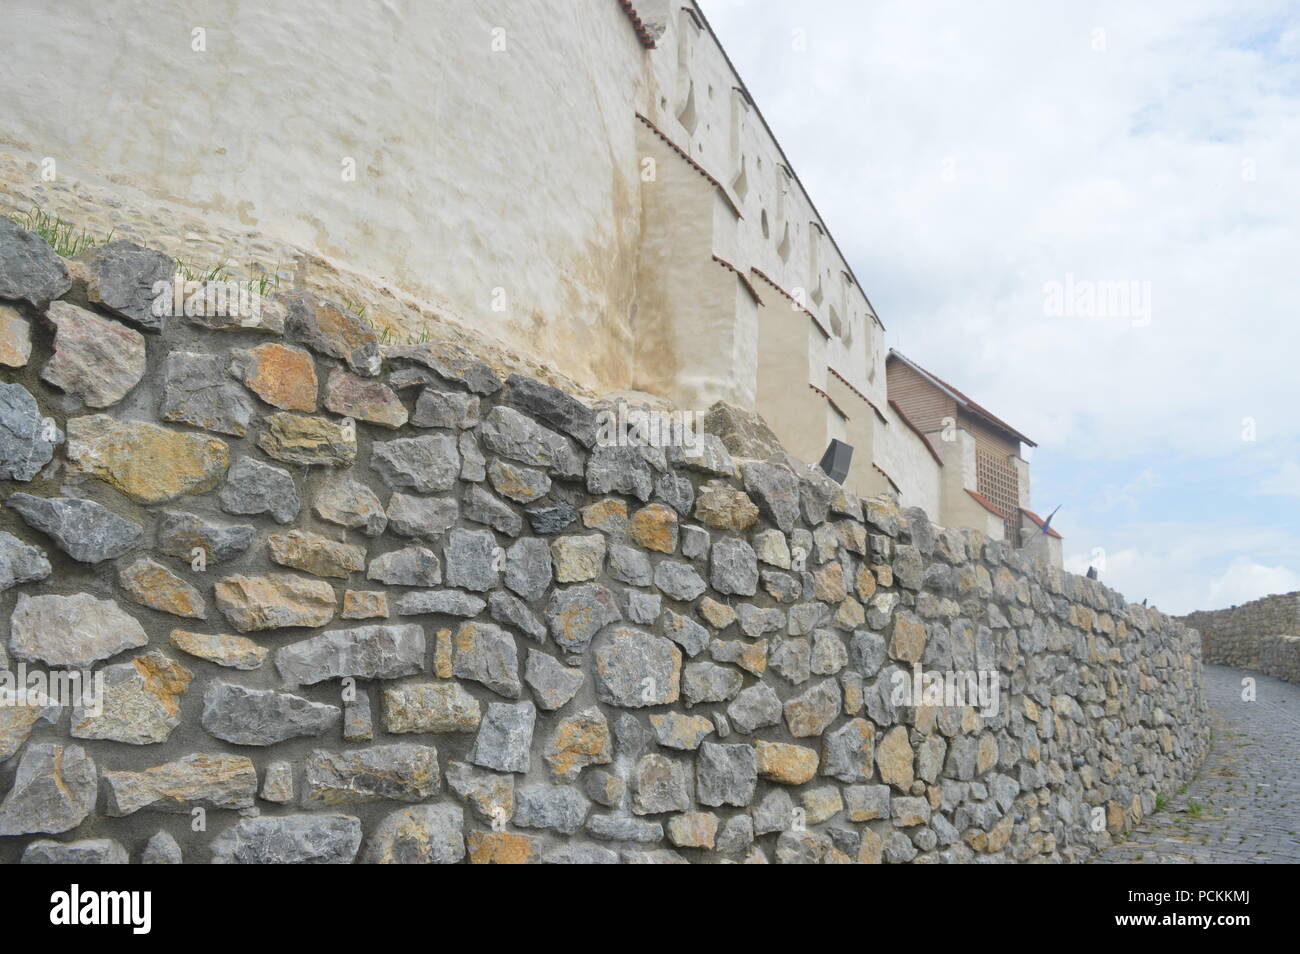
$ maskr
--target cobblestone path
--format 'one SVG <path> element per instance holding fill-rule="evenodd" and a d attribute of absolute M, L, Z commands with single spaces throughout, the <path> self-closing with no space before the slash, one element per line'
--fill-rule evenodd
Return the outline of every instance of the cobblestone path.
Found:
<path fill-rule="evenodd" d="M 1300 863 L 1300 686 L 1248 671 L 1210 665 L 1204 668 L 1214 733 L 1211 750 L 1201 770 L 1182 792 L 1171 795 L 1163 810 L 1155 812 L 1123 841 L 1106 850 L 1097 860 L 1102 863 Z M 1242 701 L 1242 678 L 1256 679 L 1256 701 Z"/>

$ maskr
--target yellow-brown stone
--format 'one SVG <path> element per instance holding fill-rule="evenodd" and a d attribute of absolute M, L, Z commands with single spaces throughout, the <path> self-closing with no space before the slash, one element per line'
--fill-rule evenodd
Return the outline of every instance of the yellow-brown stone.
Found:
<path fill-rule="evenodd" d="M 453 677 L 452 636 L 450 629 L 440 629 L 435 636 L 434 672 L 438 678 L 449 679 Z"/>
<path fill-rule="evenodd" d="M 609 807 L 619 807 L 626 791 L 626 786 L 623 780 L 617 776 L 602 770 L 596 770 L 584 776 L 583 783 L 588 795 L 600 804 Z"/>
<path fill-rule="evenodd" d="M 737 614 L 733 608 L 706 596 L 697 607 L 702 618 L 716 629 L 723 629 L 735 622 Z"/>
<path fill-rule="evenodd" d="M 550 543 L 555 579 L 560 582 L 581 582 L 594 579 L 602 572 L 606 551 L 605 537 L 599 534 L 584 535 L 571 535 L 556 537 Z"/>
<path fill-rule="evenodd" d="M 0 305 L 0 365 L 15 368 L 25 366 L 30 358 L 31 348 L 30 325 L 12 306 Z"/>
<path fill-rule="evenodd" d="M 172 762 L 139 771 L 107 771 L 102 773 L 107 815 L 119 817 L 147 808 L 188 811 L 192 804 L 231 809 L 252 808 L 257 786 L 257 773 L 252 761 L 245 756 L 195 753 Z"/>
<path fill-rule="evenodd" d="M 787 785 L 801 785 L 815 777 L 819 762 L 818 753 L 812 749 L 799 745 L 759 740 L 756 745 L 759 776 L 774 782 Z"/>
<path fill-rule="evenodd" d="M 607 532 L 620 532 L 626 527 L 627 519 L 627 506 L 624 501 L 615 499 L 605 499 L 591 504 L 582 508 L 581 513 L 583 523 L 587 528 L 603 530 Z"/>
<path fill-rule="evenodd" d="M 867 553 L 867 531 L 865 527 L 850 520 L 843 520 L 835 524 L 835 528 L 840 544 L 846 549 L 854 553 L 863 554 Z"/>
<path fill-rule="evenodd" d="M 870 828 L 863 828 L 856 861 L 860 864 L 882 864 L 883 842 L 880 836 Z"/>
<path fill-rule="evenodd" d="M 514 814 L 515 796 L 513 775 L 490 772 L 478 772 L 468 764 L 453 761 L 448 764 L 446 778 L 449 789 L 466 802 L 480 819 L 497 827 L 511 820 Z"/>
<path fill-rule="evenodd" d="M 913 729 L 923 735 L 930 735 L 935 733 L 938 722 L 938 708 L 932 705 L 921 705 L 915 707 L 914 714 Z"/>
<path fill-rule="evenodd" d="M 541 470 L 519 466 L 503 459 L 495 458 L 489 469 L 489 478 L 494 489 L 505 497 L 520 503 L 530 503 L 542 497 L 549 491 L 551 484 L 549 477 Z"/>
<path fill-rule="evenodd" d="M 268 649 L 245 637 L 223 634 L 199 634 L 175 628 L 170 635 L 171 644 L 186 653 L 219 665 L 242 670 L 251 670 L 261 667 L 268 655 Z"/>
<path fill-rule="evenodd" d="M 217 605 L 236 628 L 241 632 L 296 626 L 314 627 L 323 625 L 333 618 L 336 606 L 336 596 L 333 588 L 328 582 L 278 574 L 253 577 L 235 575 L 219 581 L 214 588 Z"/>
<path fill-rule="evenodd" d="M 1107 829 L 1113 835 L 1118 835 L 1123 833 L 1125 826 L 1127 812 L 1123 804 L 1115 801 L 1111 801 L 1106 803 Z"/>
<path fill-rule="evenodd" d="M 1006 815 L 988 832 L 987 851 L 991 853 L 1002 850 L 1006 845 L 1012 833 L 1013 819 L 1011 815 Z"/>
<path fill-rule="evenodd" d="M 290 325 L 300 339 L 319 352 L 344 360 L 353 371 L 369 375 L 378 374 L 380 364 L 378 332 L 368 319 L 327 299 L 312 295 L 301 295 L 291 306 Z M 408 351 L 420 348 L 451 359 L 460 349 L 453 342 L 432 342 L 417 346 L 408 346 Z"/>
<path fill-rule="evenodd" d="M 84 474 L 103 481 L 137 502 L 147 504 L 166 502 L 187 494 L 202 493 L 215 487 L 225 474 L 230 462 L 229 449 L 223 441 L 203 435 L 174 431 L 152 424 L 129 421 L 117 421 L 105 415 L 87 415 L 69 419 L 67 425 L 69 470 L 74 474 Z"/>
<path fill-rule="evenodd" d="M 695 517 L 711 527 L 725 530 L 746 531 L 755 523 L 759 514 L 758 508 L 747 494 L 719 481 L 709 481 L 696 495 Z"/>
<path fill-rule="evenodd" d="M 175 715 L 179 710 L 179 697 L 185 693 L 193 678 L 193 673 L 160 653 L 153 652 L 135 658 L 131 662 L 143 680 L 146 691 L 155 698 L 169 715 Z"/>
<path fill-rule="evenodd" d="M 762 676 L 766 671 L 768 659 L 768 640 L 762 639 L 749 644 L 745 644 L 743 650 L 737 658 L 736 663 L 742 668 L 757 676 Z"/>
<path fill-rule="evenodd" d="M 258 446 L 268 455 L 283 462 L 306 465 L 350 466 L 356 459 L 357 447 L 355 426 L 322 418 L 280 412 L 266 418 L 265 428 L 257 439 Z"/>
<path fill-rule="evenodd" d="M 420 683 L 403 683 L 384 687 L 383 694 L 385 729 L 393 734 L 437 732 L 473 732 L 478 728 L 482 717 L 482 710 L 478 700 L 467 692 L 459 682 L 424 682 Z"/>
<path fill-rule="evenodd" d="M 927 810 L 929 803 L 920 801 L 917 798 L 897 798 L 893 800 L 893 820 L 896 826 L 907 827 L 912 827 L 928 823 L 931 816 Z"/>
<path fill-rule="evenodd" d="M 861 627 L 865 624 L 865 611 L 861 604 L 850 595 L 841 602 L 833 619 L 834 623 L 840 628 L 848 630 L 854 630 Z"/>
<path fill-rule="evenodd" d="M 907 728 L 903 726 L 896 726 L 884 735 L 876 751 L 876 763 L 882 781 L 906 792 L 909 790 L 914 780 L 914 759 Z"/>
<path fill-rule="evenodd" d="M 869 601 L 875 594 L 877 590 L 877 583 L 876 576 L 869 567 L 864 565 L 859 570 L 856 576 L 855 581 L 858 594 L 862 601 Z"/>
<path fill-rule="evenodd" d="M 337 542 L 315 533 L 295 529 L 287 532 L 269 535 L 268 542 L 270 555 L 275 562 L 323 577 L 347 578 L 351 573 L 365 569 L 365 549 L 361 546 Z"/>
<path fill-rule="evenodd" d="M 768 659 L 768 640 L 763 639 L 748 643 L 738 640 L 732 641 L 714 640 L 710 645 L 710 653 L 715 661 L 733 663 L 753 674 L 761 677 L 766 671 Z"/>
<path fill-rule="evenodd" d="M 534 838 L 526 835 L 509 832 L 494 832 L 472 831 L 467 835 L 467 847 L 471 864 L 527 864 L 532 862 L 536 850 Z"/>
<path fill-rule="evenodd" d="M 0 763 L 15 755 L 29 737 L 33 727 L 51 701 L 44 695 L 6 688 L 0 690 Z"/>
<path fill-rule="evenodd" d="M 198 590 L 167 568 L 148 557 L 141 557 L 119 570 L 119 583 L 130 598 L 145 606 L 177 616 L 202 619 L 206 617 L 206 609 L 204 601 Z"/>
<path fill-rule="evenodd" d="M 611 763 L 613 758 L 611 737 L 607 721 L 599 709 L 591 708 L 565 719 L 560 722 L 550 740 L 544 757 L 556 779 L 575 780 L 582 770 L 589 765 Z"/>
<path fill-rule="evenodd" d="M 677 750 L 693 750 L 698 748 L 702 739 L 715 730 L 711 719 L 675 712 L 650 715 L 650 720 L 660 745 Z"/>
<path fill-rule="evenodd" d="M 831 818 L 843 809 L 843 801 L 842 796 L 838 788 L 829 785 L 805 791 L 802 795 L 801 799 L 805 814 L 805 819 L 808 824 L 819 824 Z"/>
<path fill-rule="evenodd" d="M 847 594 L 844 584 L 844 574 L 843 567 L 838 563 L 830 563 L 818 569 L 813 575 L 815 596 L 818 600 L 830 603 L 837 603 L 843 600 Z"/>
<path fill-rule="evenodd" d="M 361 591 L 348 590 L 344 593 L 342 618 L 348 619 L 386 618 L 389 614 L 387 593 L 380 591 Z"/>
<path fill-rule="evenodd" d="M 242 382 L 266 402 L 280 409 L 313 412 L 317 406 L 318 381 L 312 356 L 305 350 L 276 343 L 267 343 L 246 351 L 235 352 L 231 366 Z"/>
<path fill-rule="evenodd" d="M 678 520 L 676 512 L 671 508 L 662 504 L 652 503 L 638 510 L 631 518 L 628 529 L 628 535 L 634 542 L 647 549 L 664 553 L 674 553 L 677 547 L 678 533 Z"/>
<path fill-rule="evenodd" d="M 192 682 L 193 673 L 159 652 L 150 652 L 125 663 L 101 669 L 104 681 L 100 704 L 95 708 L 74 707 L 70 731 L 75 738 L 107 740 L 140 745 L 163 743 L 180 721 L 180 700 Z"/>
<path fill-rule="evenodd" d="M 719 825 L 718 817 L 710 812 L 689 812 L 672 816 L 668 823 L 667 830 L 670 841 L 677 847 L 713 849 Z"/>
<path fill-rule="evenodd" d="M 854 716 L 860 713 L 865 703 L 863 686 L 861 680 L 854 680 L 842 678 L 841 685 L 843 696 L 843 711 L 845 715 Z"/>
<path fill-rule="evenodd" d="M 894 615 L 892 632 L 889 648 L 890 657 L 904 662 L 919 663 L 923 659 L 927 637 L 924 624 L 909 612 L 899 611 Z"/>

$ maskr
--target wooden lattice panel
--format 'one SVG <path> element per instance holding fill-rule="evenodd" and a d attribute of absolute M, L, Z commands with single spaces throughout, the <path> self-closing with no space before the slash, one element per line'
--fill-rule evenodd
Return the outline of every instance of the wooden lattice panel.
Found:
<path fill-rule="evenodd" d="M 977 491 L 984 496 L 1000 511 L 1005 515 L 1005 534 L 1007 542 L 1014 546 L 1019 546 L 1019 500 L 1018 473 L 1008 458 L 977 446 L 976 453 L 976 465 Z"/>

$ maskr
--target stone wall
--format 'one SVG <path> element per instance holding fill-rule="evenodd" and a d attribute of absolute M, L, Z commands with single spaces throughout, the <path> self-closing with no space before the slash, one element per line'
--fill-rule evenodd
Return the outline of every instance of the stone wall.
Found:
<path fill-rule="evenodd" d="M 28 695 L 0 708 L 0 860 L 143 862 L 1013 862 L 1081 860 L 1132 825 L 1195 770 L 1207 744 L 1199 639 L 1187 627 L 1084 578 L 1037 566 L 974 531 L 945 530 L 887 498 L 858 499 L 791 457 L 746 458 L 756 431 L 722 415 L 697 451 L 610 444 L 594 408 L 531 378 L 499 373 L 448 341 L 386 346 L 359 316 L 307 292 L 259 300 L 254 313 L 160 317 L 148 306 L 152 282 L 171 276 L 167 257 L 118 241 L 69 262 L 0 217 L 0 479 L 0 606 L 7 673 L 95 672 L 104 678 L 99 707 Z M 996 681 L 985 699 L 897 695 L 921 666 L 927 673 Z"/>
<path fill-rule="evenodd" d="M 1254 670 L 1294 683 L 1300 683 L 1300 592 L 1271 596 L 1223 610 L 1196 612 L 1181 618 L 1184 624 L 1199 631 L 1201 635 L 1204 662 Z"/>

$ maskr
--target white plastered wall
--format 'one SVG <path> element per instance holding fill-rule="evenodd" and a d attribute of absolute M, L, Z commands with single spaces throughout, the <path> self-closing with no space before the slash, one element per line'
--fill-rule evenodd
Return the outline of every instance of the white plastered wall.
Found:
<path fill-rule="evenodd" d="M 758 307 L 738 279 L 711 259 L 716 253 L 761 287 L 756 268 L 808 310 L 788 310 L 810 350 L 806 377 L 789 385 L 828 387 L 828 366 L 877 407 L 886 406 L 883 331 L 824 224 L 705 24 L 680 2 L 641 0 L 636 6 L 657 40 L 646 50 L 617 0 L 397 0 L 343 4 L 304 0 L 157 0 L 145 13 L 131 0 L 75 4 L 7 0 L 0 49 L 1 153 L 7 154 L 6 181 L 36 175 L 50 156 L 62 180 L 129 197 L 126 209 L 165 233 L 170 221 L 190 244 L 209 238 L 213 263 L 230 252 L 230 234 L 260 235 L 342 267 L 561 373 L 594 393 L 643 386 L 695 410 L 720 397 L 754 408 L 759 391 Z M 666 229 L 648 221 L 642 161 L 650 154 L 692 176 L 690 222 L 672 228 L 690 236 L 689 253 L 654 248 Z M 798 402 L 816 416 L 777 427 L 786 441 L 806 428 L 825 436 L 825 406 Z M 642 115 L 720 184 L 715 187 L 637 120 Z M 925 468 L 926 460 L 893 460 L 891 475 Z M 657 260 L 669 271 L 652 279 L 648 263 Z M 185 209 L 184 227 L 168 210 Z"/>

